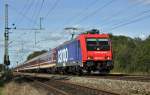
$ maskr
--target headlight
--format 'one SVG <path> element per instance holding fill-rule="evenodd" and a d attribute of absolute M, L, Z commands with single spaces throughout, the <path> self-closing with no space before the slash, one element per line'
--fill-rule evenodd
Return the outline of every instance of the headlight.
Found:
<path fill-rule="evenodd" d="M 91 56 L 89 56 L 88 59 L 93 59 L 93 57 Z"/>
<path fill-rule="evenodd" d="M 110 60 L 110 56 L 108 56 L 104 58 L 108 59 L 106 60 Z"/>

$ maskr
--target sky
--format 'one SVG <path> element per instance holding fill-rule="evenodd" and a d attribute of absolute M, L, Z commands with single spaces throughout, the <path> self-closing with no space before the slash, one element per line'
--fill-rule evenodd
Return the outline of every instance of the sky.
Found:
<path fill-rule="evenodd" d="M 0 0 L 0 63 L 3 63 L 4 47 L 4 23 L 5 25 L 4 18 L 4 10 L 6 2 L 9 6 L 8 8 L 9 28 L 12 28 L 9 31 L 9 53 L 11 62 L 11 66 L 16 66 L 17 62 L 21 63 L 26 60 L 27 55 L 35 51 L 40 50 L 44 50 L 42 49 L 48 50 L 57 46 L 67 40 L 71 39 L 71 32 L 63 29 L 69 27 L 75 27 L 80 29 L 74 33 L 79 34 L 83 31 L 94 28 L 99 29 L 101 33 L 111 33 L 115 35 L 123 35 L 128 36 L 133 38 L 138 37 L 145 39 L 150 33 L 150 0 Z M 41 23 L 42 28 L 40 31 L 40 17 L 42 18 Z M 12 29 L 15 27 L 17 29 Z"/>

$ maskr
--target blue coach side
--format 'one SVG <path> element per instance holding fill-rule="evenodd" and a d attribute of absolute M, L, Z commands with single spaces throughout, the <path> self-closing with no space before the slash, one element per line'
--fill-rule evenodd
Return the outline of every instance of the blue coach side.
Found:
<path fill-rule="evenodd" d="M 59 67 L 71 66 L 80 65 L 82 64 L 82 57 L 81 53 L 80 42 L 77 40 L 73 40 L 71 41 L 66 43 L 58 47 L 57 48 L 57 52 L 56 50 L 57 53 L 56 54 L 57 58 L 57 62 L 56 66 Z"/>

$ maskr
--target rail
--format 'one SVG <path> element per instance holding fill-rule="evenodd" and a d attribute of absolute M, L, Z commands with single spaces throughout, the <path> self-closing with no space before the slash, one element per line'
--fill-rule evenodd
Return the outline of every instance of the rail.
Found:
<path fill-rule="evenodd" d="M 81 76 L 73 75 L 67 75 L 53 74 L 49 74 L 35 73 L 19 73 L 21 72 L 17 73 L 15 71 L 14 75 L 19 75 L 30 76 L 44 78 L 58 77 L 62 77 L 62 78 L 66 77 L 70 78 L 68 77 L 79 77 L 92 78 L 105 79 L 120 80 L 134 81 L 145 82 L 150 82 L 150 76 L 148 75 L 133 75 L 119 74 L 110 74 L 100 75 L 96 74 L 86 75 Z"/>
<path fill-rule="evenodd" d="M 50 92 L 51 94 L 56 95 L 120 95 L 115 93 L 102 90 L 90 88 L 91 87 L 86 87 L 78 84 L 74 84 L 72 83 L 59 80 L 55 80 L 51 79 L 53 80 L 49 80 L 45 82 L 44 82 L 40 80 L 37 79 L 33 81 L 35 82 L 35 83 L 42 87 L 47 88 Z"/>

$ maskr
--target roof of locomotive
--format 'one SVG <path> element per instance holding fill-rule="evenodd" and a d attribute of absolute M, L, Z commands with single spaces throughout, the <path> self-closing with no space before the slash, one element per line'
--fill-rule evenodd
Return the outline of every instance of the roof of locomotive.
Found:
<path fill-rule="evenodd" d="M 103 38 L 109 38 L 109 34 L 103 34 L 105 33 L 101 34 L 82 34 L 78 36 L 90 37 L 95 37 L 98 38 L 96 37 Z"/>
<path fill-rule="evenodd" d="M 71 40 L 67 41 L 66 41 L 60 45 L 55 48 L 58 48 L 65 45 L 70 43 L 76 40 L 80 39 L 81 36 L 88 37 L 94 37 L 99 38 L 97 37 L 102 38 L 109 38 L 109 34 L 103 34 L 105 33 L 101 34 L 88 34 L 82 33 L 84 34 L 81 34 L 77 36 L 75 36 L 77 37 Z"/>

